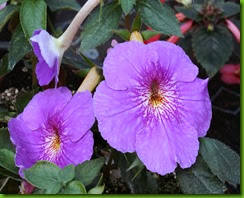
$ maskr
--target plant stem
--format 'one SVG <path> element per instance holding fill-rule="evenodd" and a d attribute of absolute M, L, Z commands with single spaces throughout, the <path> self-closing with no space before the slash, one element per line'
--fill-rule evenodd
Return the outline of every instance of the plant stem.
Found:
<path fill-rule="evenodd" d="M 74 37 L 80 26 L 84 20 L 97 5 L 99 4 L 100 0 L 88 0 L 85 4 L 80 10 L 75 17 L 69 26 L 66 30 L 59 38 L 62 44 L 62 46 L 65 50 L 69 47 L 71 43 L 74 38 Z"/>
<path fill-rule="evenodd" d="M 32 54 L 31 57 L 32 73 L 32 89 L 36 88 L 37 86 L 37 80 L 35 71 L 36 67 L 37 60 L 34 54 Z"/>
<path fill-rule="evenodd" d="M 125 29 L 128 29 L 130 32 L 130 16 L 128 13 L 125 17 Z"/>

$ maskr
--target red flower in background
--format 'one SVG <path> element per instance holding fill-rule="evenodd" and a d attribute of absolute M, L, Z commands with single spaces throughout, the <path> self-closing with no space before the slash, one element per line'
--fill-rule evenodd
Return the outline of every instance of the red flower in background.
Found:
<path fill-rule="evenodd" d="M 240 84 L 240 64 L 227 64 L 225 65 L 220 69 L 221 79 L 224 83 L 229 84 Z"/>

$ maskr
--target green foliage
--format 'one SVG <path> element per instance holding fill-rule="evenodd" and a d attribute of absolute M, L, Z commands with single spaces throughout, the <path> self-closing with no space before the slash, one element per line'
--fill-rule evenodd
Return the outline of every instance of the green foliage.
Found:
<path fill-rule="evenodd" d="M 131 29 L 131 32 L 136 31 L 138 31 L 139 32 L 141 28 L 142 23 L 141 19 L 140 14 L 141 13 L 137 12 L 136 16 L 133 21 Z"/>
<path fill-rule="evenodd" d="M 235 185 L 240 184 L 240 156 L 227 146 L 221 142 L 217 140 L 210 138 L 201 138 L 201 143 L 200 152 L 203 158 L 213 173 L 223 182 L 227 181 L 231 184 Z"/>
<path fill-rule="evenodd" d="M 75 171 L 75 180 L 81 181 L 85 186 L 88 186 L 98 175 L 100 171 L 104 164 L 105 160 L 104 158 L 97 158 L 99 159 L 95 159 L 88 161 L 85 162 L 76 166 Z"/>
<path fill-rule="evenodd" d="M 187 18 L 194 20 L 197 20 L 197 18 L 199 15 L 198 11 L 194 8 L 194 6 L 189 7 L 181 6 L 175 6 L 176 11 L 177 11 L 184 14 Z"/>
<path fill-rule="evenodd" d="M 72 10 L 79 11 L 81 7 L 77 2 L 76 0 L 46 0 L 47 4 L 51 11 L 57 11 L 63 9 L 68 9 Z"/>
<path fill-rule="evenodd" d="M 46 0 L 23 0 L 20 10 L 20 22 L 26 37 L 29 38 L 33 35 L 34 30 L 39 29 L 46 29 L 47 13 L 47 5 L 45 1 Z"/>
<path fill-rule="evenodd" d="M 75 175 L 75 167 L 73 165 L 69 165 L 69 166 L 64 167 L 60 172 L 59 176 L 65 184 L 66 183 L 67 183 L 74 179 Z"/>
<path fill-rule="evenodd" d="M 0 4 L 2 4 L 8 1 L 9 0 L 0 0 Z"/>
<path fill-rule="evenodd" d="M 31 52 L 32 49 L 30 44 L 27 39 L 26 39 L 23 31 L 21 26 L 19 25 L 16 29 L 12 36 L 9 47 L 8 64 L 8 68 L 11 72 L 15 66 L 27 53 Z"/>
<path fill-rule="evenodd" d="M 163 4 L 158 1 L 154 1 L 140 0 L 142 1 L 138 1 L 137 6 L 140 12 L 141 16 L 142 19 L 144 23 L 155 30 L 167 35 L 175 35 L 181 37 L 183 36 L 180 30 L 179 24 L 177 19 L 174 14 L 174 12 L 167 4 Z"/>
<path fill-rule="evenodd" d="M 73 181 L 71 182 L 63 189 L 62 194 L 87 194 L 85 187 L 80 181 Z"/>
<path fill-rule="evenodd" d="M 107 5 L 103 6 L 103 11 L 101 17 L 99 17 L 99 9 L 96 10 L 93 14 L 89 16 L 85 24 L 84 25 L 84 29 L 82 33 L 81 32 L 81 37 L 82 41 L 81 42 L 80 51 L 83 52 L 96 47 L 101 44 L 108 40 L 112 35 L 112 31 L 116 29 L 119 23 L 120 18 L 122 13 L 122 11 L 120 7 L 117 3 L 112 3 Z"/>
<path fill-rule="evenodd" d="M 119 36 L 124 40 L 126 41 L 130 40 L 130 37 L 131 33 L 126 29 L 116 29 L 118 30 L 113 30 L 113 32 Z"/>
<path fill-rule="evenodd" d="M 15 104 L 16 109 L 18 113 L 21 113 L 32 98 L 33 97 L 35 93 L 32 91 L 27 91 L 29 92 L 22 93 L 18 96 Z"/>
<path fill-rule="evenodd" d="M 97 186 L 89 190 L 88 194 L 102 194 L 105 188 L 105 185 L 101 185 L 103 186 Z"/>
<path fill-rule="evenodd" d="M 18 12 L 19 8 L 19 6 L 15 5 L 11 5 L 13 4 L 6 6 L 4 9 L 0 10 L 0 32 L 1 32 L 3 28 L 10 18 L 17 12 Z"/>
<path fill-rule="evenodd" d="M 218 8 L 219 6 L 223 12 L 222 15 L 225 18 L 227 18 L 239 13 L 240 11 L 240 5 L 237 4 L 233 2 L 225 2 L 217 4 Z"/>
<path fill-rule="evenodd" d="M 8 54 L 5 54 L 1 60 L 0 61 L 0 77 L 3 77 L 4 76 L 11 71 L 8 66 Z"/>
<path fill-rule="evenodd" d="M 208 76 L 212 77 L 213 76 L 217 73 L 221 66 L 223 66 L 225 63 L 229 58 L 232 52 L 233 46 L 232 40 L 232 36 L 228 30 L 224 27 L 218 25 L 216 25 L 213 31 L 209 31 L 204 27 L 199 28 L 193 35 L 192 41 L 192 45 L 196 58 L 207 72 Z"/>
<path fill-rule="evenodd" d="M 121 7 L 125 15 L 130 14 L 128 13 L 132 10 L 133 6 L 134 4 L 135 6 L 136 0 L 119 0 L 121 5 Z"/>
<path fill-rule="evenodd" d="M 15 155 L 12 151 L 5 149 L 0 149 L 0 166 L 13 173 L 18 174 L 18 169 L 15 165 L 14 159 Z"/>
<path fill-rule="evenodd" d="M 142 31 L 141 34 L 143 38 L 143 40 L 147 40 L 156 35 L 157 35 L 161 33 L 153 30 L 144 30 L 146 31 Z"/>
<path fill-rule="evenodd" d="M 187 194 L 223 194 L 223 188 L 224 184 L 214 175 L 212 173 L 210 169 L 209 169 L 204 161 L 200 155 L 197 158 L 196 163 L 190 168 L 177 170 L 176 175 L 177 175 L 177 179 L 179 182 L 183 192 Z"/>

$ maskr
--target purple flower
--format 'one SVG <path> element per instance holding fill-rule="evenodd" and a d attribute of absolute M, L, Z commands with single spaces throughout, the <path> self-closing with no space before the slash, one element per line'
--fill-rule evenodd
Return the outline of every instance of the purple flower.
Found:
<path fill-rule="evenodd" d="M 4 9 L 6 7 L 7 3 L 7 2 L 0 4 L 0 10 Z"/>
<path fill-rule="evenodd" d="M 23 169 L 31 167 L 36 162 L 40 160 L 47 160 L 56 164 L 61 168 L 70 164 L 76 165 L 91 158 L 93 151 L 93 144 L 94 142 L 92 132 L 89 130 L 95 121 L 92 105 L 92 96 L 89 91 L 77 93 L 72 97 L 71 93 L 66 87 L 61 87 L 56 89 L 49 89 L 35 95 L 21 114 L 9 121 L 8 126 L 10 133 L 11 140 L 16 147 L 16 154 L 15 163 L 20 169 L 19 173 L 23 178 Z"/>
<path fill-rule="evenodd" d="M 162 41 L 158 41 L 145 45 L 139 42 L 126 42 L 115 46 L 108 54 L 104 62 L 104 71 L 105 81 L 101 82 L 96 91 L 94 97 L 94 111 L 98 121 L 100 133 L 106 141 L 114 148 L 122 152 L 136 152 L 141 160 L 149 170 L 164 175 L 174 171 L 178 163 L 183 168 L 189 167 L 195 162 L 199 147 L 198 137 L 205 136 L 210 124 L 212 114 L 211 109 L 211 104 L 207 88 L 208 80 L 202 80 L 196 77 L 198 73 L 198 69 L 191 61 L 181 48 L 174 44 Z"/>
<path fill-rule="evenodd" d="M 55 82 L 57 86 L 60 66 L 64 51 L 66 51 L 62 47 L 62 42 L 59 40 L 51 36 L 47 31 L 43 30 L 35 30 L 33 36 L 29 39 L 31 40 L 34 52 L 37 57 L 39 62 L 36 66 L 36 73 L 38 81 L 40 86 L 47 85 L 50 83 L 53 78 L 55 78 Z"/>

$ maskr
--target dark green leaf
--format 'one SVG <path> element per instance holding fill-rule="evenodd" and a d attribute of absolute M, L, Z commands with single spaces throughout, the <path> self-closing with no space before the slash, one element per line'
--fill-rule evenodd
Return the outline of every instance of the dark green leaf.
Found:
<path fill-rule="evenodd" d="M 223 17 L 227 18 L 239 13 L 240 11 L 240 5 L 237 4 L 233 2 L 224 2 L 226 3 L 221 3 L 217 5 L 223 10 L 223 14 L 222 12 Z"/>
<path fill-rule="evenodd" d="M 181 187 L 182 191 L 187 194 L 223 194 L 223 189 L 224 185 L 209 169 L 204 161 L 200 155 L 199 155 L 196 162 L 191 168 L 185 169 L 177 170 L 176 175 Z"/>
<path fill-rule="evenodd" d="M 70 166 L 67 166 L 60 170 L 60 174 L 59 176 L 62 181 L 63 182 L 67 183 L 71 181 L 75 176 L 75 167 L 72 165 L 68 165 Z"/>
<path fill-rule="evenodd" d="M 120 18 L 122 12 L 120 6 L 118 6 L 116 2 L 111 4 L 105 5 L 103 8 L 103 13 L 100 20 L 99 19 L 99 11 L 98 9 L 89 17 L 84 26 L 84 30 L 81 34 L 81 40 L 82 38 L 80 49 L 81 52 L 84 52 L 90 49 L 97 47 L 97 46 L 102 44 L 109 39 L 112 35 L 112 30 L 116 29 L 119 23 Z"/>
<path fill-rule="evenodd" d="M 94 65 L 95 67 L 95 63 L 93 63 L 90 59 L 80 52 L 80 54 L 83 59 L 90 67 L 91 69 Z"/>
<path fill-rule="evenodd" d="M 63 9 L 68 9 L 72 10 L 79 11 L 81 7 L 77 2 L 76 0 L 46 0 L 47 2 L 47 4 L 51 11 L 57 11 Z"/>
<path fill-rule="evenodd" d="M 16 108 L 18 113 L 21 113 L 32 98 L 34 95 L 33 91 L 27 91 L 29 92 L 22 93 L 18 96 L 16 101 L 15 106 Z"/>
<path fill-rule="evenodd" d="M 141 28 L 142 23 L 141 19 L 140 14 L 138 11 L 137 14 L 133 21 L 131 29 L 131 32 L 138 31 L 139 32 Z"/>
<path fill-rule="evenodd" d="M 128 171 L 136 167 L 143 166 L 144 166 L 141 161 L 138 157 L 137 155 L 134 160 L 131 164 L 127 170 Z"/>
<path fill-rule="evenodd" d="M 198 14 L 197 10 L 195 10 L 193 6 L 189 7 L 181 6 L 175 6 L 176 11 L 183 13 L 186 17 L 192 19 L 192 20 L 196 20 L 198 16 Z"/>
<path fill-rule="evenodd" d="M 18 174 L 18 169 L 15 165 L 14 158 L 15 158 L 15 154 L 11 151 L 6 149 L 0 149 L 0 166 L 1 166 L 9 171 L 11 171 L 13 173 Z"/>
<path fill-rule="evenodd" d="M 6 122 L 7 121 L 6 116 L 10 115 L 9 114 L 9 113 L 8 109 L 5 108 L 0 106 L 0 122 Z"/>
<path fill-rule="evenodd" d="M 23 0 L 20 10 L 20 22 L 26 37 L 29 38 L 33 35 L 34 30 L 39 29 L 46 29 L 47 13 L 47 6 L 45 0 Z"/>
<path fill-rule="evenodd" d="M 143 40 L 147 40 L 156 35 L 157 35 L 161 33 L 153 30 L 144 30 L 146 31 L 142 31 L 141 34 L 143 38 Z"/>
<path fill-rule="evenodd" d="M 10 72 L 11 71 L 8 67 L 8 54 L 5 54 L 1 60 L 0 61 L 0 78 L 4 76 Z"/>
<path fill-rule="evenodd" d="M 167 4 L 163 4 L 158 1 L 152 1 L 142 0 L 144 1 L 139 1 L 137 5 L 140 10 L 141 17 L 144 23 L 155 30 L 167 35 L 175 35 L 181 37 L 183 36 L 180 30 L 180 27 L 177 19 L 174 14 L 174 12 Z"/>
<path fill-rule="evenodd" d="M 89 190 L 88 194 L 102 194 L 105 188 L 105 185 L 101 185 L 103 186 L 97 186 Z"/>
<path fill-rule="evenodd" d="M 213 31 L 209 31 L 204 27 L 199 28 L 193 35 L 192 44 L 195 56 L 200 63 L 206 70 L 209 76 L 211 77 L 215 75 L 218 71 L 225 63 L 229 58 L 232 52 L 233 47 L 232 42 L 232 36 L 228 30 L 224 27 L 220 26 L 216 26 Z"/>
<path fill-rule="evenodd" d="M 11 144 L 9 133 L 7 128 L 1 128 L 0 131 L 0 149 L 6 149 L 13 152 L 14 153 L 15 153 L 15 149 L 12 143 Z"/>
<path fill-rule="evenodd" d="M 214 139 L 208 138 L 201 138 L 201 144 L 200 151 L 203 158 L 207 164 L 214 174 L 218 176 L 219 179 L 224 182 L 226 181 L 234 185 L 240 184 L 240 159 L 239 155 L 227 146 L 219 141 Z"/>
<path fill-rule="evenodd" d="M 120 0 L 120 3 L 123 11 L 125 15 L 129 14 L 129 13 L 133 7 L 133 6 L 136 2 L 136 0 Z"/>
<path fill-rule="evenodd" d="M 0 10 L 0 30 L 1 32 L 4 26 L 13 15 L 19 10 L 19 6 L 15 5 L 11 5 L 13 4 L 6 6 L 4 9 Z"/>
<path fill-rule="evenodd" d="M 13 69 L 15 66 L 25 55 L 26 54 L 32 50 L 32 48 L 30 44 L 27 39 L 26 39 L 23 31 L 21 26 L 19 25 L 16 29 L 12 36 L 12 38 L 10 42 L 9 49 L 8 62 L 8 66 L 9 70 L 13 70 Z"/>
<path fill-rule="evenodd" d="M 85 187 L 80 181 L 74 181 L 70 182 L 63 190 L 62 193 L 65 194 L 87 194 Z"/>
<path fill-rule="evenodd" d="M 22 180 L 18 174 L 15 174 L 10 171 L 9 171 L 5 169 L 0 166 L 0 175 L 2 175 L 6 177 L 9 177 L 17 181 L 22 181 Z"/>
<path fill-rule="evenodd" d="M 155 178 L 153 177 L 152 172 L 151 174 L 148 170 L 146 173 L 147 175 L 147 189 L 150 194 L 158 194 L 158 187 L 159 187 L 157 183 Z"/>
<path fill-rule="evenodd" d="M 114 30 L 112 31 L 123 39 L 123 40 L 128 41 L 130 38 L 131 33 L 126 29 L 116 29 L 118 30 Z"/>
<path fill-rule="evenodd" d="M 75 180 L 79 180 L 80 181 L 86 186 L 90 184 L 95 178 L 99 173 L 104 164 L 105 160 L 104 158 L 97 158 L 99 159 L 95 159 L 88 161 L 85 162 L 76 166 L 75 173 Z"/>
<path fill-rule="evenodd" d="M 46 161 L 40 161 L 38 162 L 30 168 L 24 170 L 24 176 L 27 181 L 33 185 L 37 187 L 42 189 L 46 189 L 46 193 L 49 194 L 54 194 L 58 193 L 61 188 L 61 183 L 59 175 L 60 169 L 54 164 L 50 162 Z"/>

